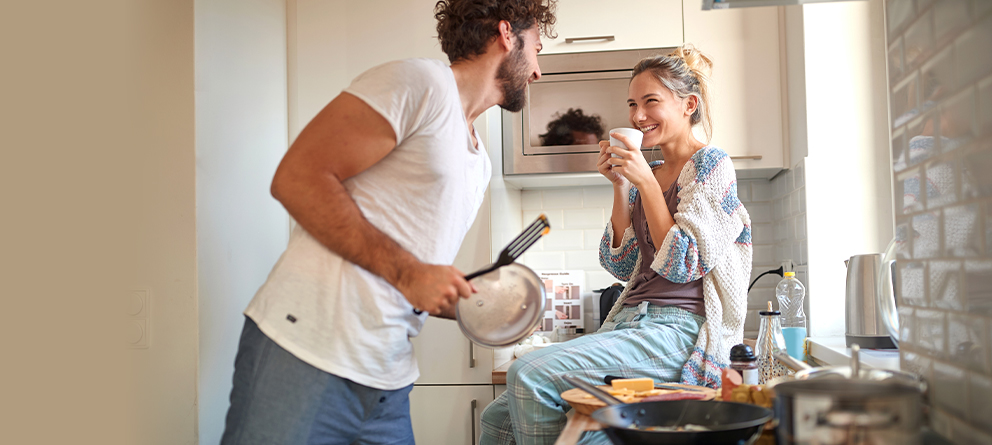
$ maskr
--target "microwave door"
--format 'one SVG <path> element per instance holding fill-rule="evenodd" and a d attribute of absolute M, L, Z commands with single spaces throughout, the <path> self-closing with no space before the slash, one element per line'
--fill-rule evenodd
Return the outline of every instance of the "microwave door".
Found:
<path fill-rule="evenodd" d="M 586 73 L 548 74 L 529 86 L 528 106 L 520 113 L 520 134 L 514 135 L 519 139 L 524 156 L 535 156 L 559 154 L 599 153 L 598 141 L 608 139 L 608 131 L 613 128 L 630 126 L 628 108 L 626 102 L 631 70 Z"/>

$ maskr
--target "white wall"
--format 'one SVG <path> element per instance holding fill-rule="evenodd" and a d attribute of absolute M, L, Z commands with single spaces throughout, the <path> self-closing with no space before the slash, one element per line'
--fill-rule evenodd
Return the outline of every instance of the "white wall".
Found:
<path fill-rule="evenodd" d="M 846 271 L 843 261 L 856 254 L 881 252 L 893 235 L 891 177 L 888 171 L 888 139 L 884 41 L 880 37 L 883 21 L 881 0 L 803 5 L 805 104 L 808 156 L 805 161 L 809 243 L 809 285 L 817 296 L 810 301 L 810 336 L 835 336 L 844 334 L 844 300 Z"/>
<path fill-rule="evenodd" d="M 269 188 L 272 176 L 288 145 L 286 7 L 284 0 L 197 0 L 195 4 L 196 118 L 197 279 L 199 300 L 199 368 L 198 372 L 199 442 L 206 444 L 218 443 L 223 430 L 237 345 L 244 320 L 242 312 L 287 244 L 289 219 L 281 205 L 270 196 Z"/>

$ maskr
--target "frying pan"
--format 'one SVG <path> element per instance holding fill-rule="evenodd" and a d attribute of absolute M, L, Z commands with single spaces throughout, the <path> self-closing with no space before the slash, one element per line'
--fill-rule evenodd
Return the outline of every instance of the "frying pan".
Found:
<path fill-rule="evenodd" d="M 564 376 L 565 380 L 598 398 L 609 406 L 593 412 L 592 419 L 605 426 L 605 433 L 615 445 L 638 444 L 721 444 L 744 445 L 751 444 L 758 439 L 766 422 L 773 418 L 772 410 L 755 405 L 727 402 L 689 400 L 645 402 L 625 404 L 595 386 L 570 376 Z M 684 426 L 689 424 L 706 427 L 709 431 L 651 431 L 644 428 Z"/>

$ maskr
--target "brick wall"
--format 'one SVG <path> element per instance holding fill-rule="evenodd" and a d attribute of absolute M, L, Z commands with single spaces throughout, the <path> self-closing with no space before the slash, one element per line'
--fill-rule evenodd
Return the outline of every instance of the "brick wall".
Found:
<path fill-rule="evenodd" d="M 609 185 L 523 191 L 521 197 L 522 219 L 525 225 L 544 212 L 548 217 L 554 229 L 521 258 L 521 262 L 534 269 L 555 269 L 585 270 L 587 283 L 584 292 L 586 303 L 586 325 L 591 329 L 598 325 L 598 300 L 594 300 L 592 290 L 604 288 L 617 281 L 599 265 L 598 254 L 599 243 L 612 210 L 613 192 Z M 754 253 L 752 279 L 762 272 L 779 267 L 783 261 L 791 261 L 796 264 L 797 275 L 805 284 L 806 244 L 804 169 L 801 163 L 796 169 L 784 172 L 772 180 L 741 180 L 738 185 L 739 197 L 752 216 Z M 745 324 L 745 335 L 751 338 L 757 337 L 758 323 L 758 311 L 764 309 L 767 300 L 774 300 L 774 287 L 780 279 L 776 276 L 766 276 L 757 282 L 750 294 L 748 315 Z"/>
<path fill-rule="evenodd" d="M 899 241 L 897 273 L 902 304 L 899 309 L 902 335 L 901 356 L 903 369 L 921 373 L 930 383 L 933 428 L 957 443 L 992 444 L 992 296 L 992 0 L 965 1 L 887 0 L 886 12 L 893 167 L 896 202 L 896 233 Z"/>

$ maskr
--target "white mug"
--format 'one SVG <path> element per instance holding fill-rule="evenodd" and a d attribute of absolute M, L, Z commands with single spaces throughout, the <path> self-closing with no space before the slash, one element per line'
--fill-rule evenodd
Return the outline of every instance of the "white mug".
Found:
<path fill-rule="evenodd" d="M 643 134 L 640 130 L 632 128 L 617 128 L 610 130 L 609 134 L 618 133 L 623 135 L 630 139 L 632 143 L 636 144 L 637 148 L 641 148 L 641 144 L 643 139 Z M 624 148 L 630 150 L 631 148 L 626 146 L 625 144 L 611 135 L 610 138 L 610 145 Z M 614 154 L 611 154 L 612 157 L 620 157 Z"/>

